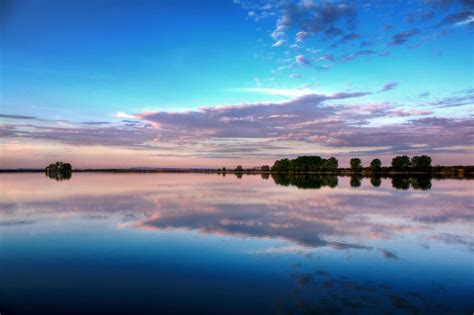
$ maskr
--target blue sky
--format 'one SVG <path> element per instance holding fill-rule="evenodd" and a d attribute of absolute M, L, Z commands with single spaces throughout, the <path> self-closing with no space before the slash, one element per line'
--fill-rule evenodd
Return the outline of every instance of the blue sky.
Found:
<path fill-rule="evenodd" d="M 156 166 L 199 166 L 212 165 L 221 159 L 230 166 L 241 161 L 250 166 L 282 156 L 306 154 L 371 157 L 379 153 L 388 160 L 392 154 L 431 154 L 441 163 L 472 163 L 473 43 L 474 18 L 472 0 L 445 0 L 392 2 L 300 1 L 73 1 L 49 1 L 3 0 L 1 12 L 1 90 L 0 101 L 2 148 L 2 165 L 9 167 L 40 166 L 51 158 L 72 159 L 85 166 L 80 157 L 89 158 L 90 166 L 96 166 L 106 155 L 114 166 L 128 166 L 135 163 Z M 34 159 L 22 153 L 30 150 L 36 153 Z M 140 159 L 124 158 L 138 153 Z"/>
<path fill-rule="evenodd" d="M 241 95 L 231 89 L 253 84 L 253 78 L 261 73 L 270 72 L 272 65 L 253 58 L 255 44 L 259 37 L 254 24 L 245 22 L 246 12 L 231 2 L 188 2 L 183 6 L 172 2 L 66 1 L 47 2 L 45 6 L 43 1 L 12 2 L 6 22 L 4 40 L 5 44 L 3 69 L 5 77 L 9 79 L 4 86 L 6 111 L 20 108 L 30 114 L 37 114 L 31 103 L 39 103 L 56 114 L 57 109 L 69 116 L 70 111 L 84 106 L 91 107 L 99 114 L 107 115 L 116 111 L 133 111 L 145 108 L 176 109 L 192 108 L 204 105 L 238 101 L 249 95 Z M 81 116 L 87 114 L 80 111 Z"/>

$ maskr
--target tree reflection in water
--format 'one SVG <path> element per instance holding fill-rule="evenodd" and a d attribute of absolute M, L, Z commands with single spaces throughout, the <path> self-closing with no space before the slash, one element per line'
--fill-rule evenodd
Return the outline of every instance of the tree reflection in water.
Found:
<path fill-rule="evenodd" d="M 70 180 L 72 176 L 72 173 L 70 172 L 55 172 L 49 171 L 51 172 L 46 172 L 45 175 L 51 179 L 53 179 L 57 181 Z"/>
<path fill-rule="evenodd" d="M 378 176 L 376 175 L 371 177 L 370 181 L 373 187 L 380 187 L 380 186 L 382 182 L 381 176 Z"/>
<path fill-rule="evenodd" d="M 306 174 L 291 174 L 273 173 L 271 176 L 276 184 L 284 186 L 295 186 L 304 189 L 319 189 L 323 187 L 328 187 L 335 188 L 338 184 L 338 175 Z M 407 190 L 411 188 L 415 190 L 429 190 L 432 186 L 432 180 L 431 176 L 423 176 L 395 175 L 391 177 L 385 176 L 391 180 L 392 187 L 398 190 Z M 353 174 L 350 178 L 350 186 L 353 188 L 357 188 L 361 187 L 364 177 L 360 174 Z M 380 187 L 382 183 L 382 176 L 378 175 L 374 175 L 370 177 L 370 182 L 373 187 Z M 267 179 L 269 175 L 267 174 L 261 174 L 263 179 Z M 238 178 L 241 178 L 241 174 L 236 174 Z"/>
<path fill-rule="evenodd" d="M 275 183 L 284 186 L 295 186 L 299 188 L 306 189 L 319 189 L 326 186 L 333 188 L 338 185 L 338 180 L 337 176 L 333 175 L 319 175 L 297 174 L 288 175 L 290 174 L 283 174 L 275 173 L 271 175 L 275 182 Z"/>
<path fill-rule="evenodd" d="M 350 183 L 351 187 L 356 188 L 361 186 L 362 180 L 362 175 L 358 174 L 355 174 L 351 176 Z"/>

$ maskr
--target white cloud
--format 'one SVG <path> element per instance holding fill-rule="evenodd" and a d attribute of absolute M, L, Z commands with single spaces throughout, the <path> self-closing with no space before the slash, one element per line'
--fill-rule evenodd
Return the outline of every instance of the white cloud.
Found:
<path fill-rule="evenodd" d="M 117 118 L 128 119 L 136 119 L 136 116 L 129 114 L 128 114 L 124 112 L 118 112 L 113 116 Z"/>
<path fill-rule="evenodd" d="M 310 34 L 310 33 L 305 31 L 301 31 L 296 34 L 296 41 L 302 41 L 311 35 Z"/>
<path fill-rule="evenodd" d="M 285 41 L 283 40 L 279 40 L 275 42 L 272 46 L 273 47 L 279 47 L 283 45 Z"/>

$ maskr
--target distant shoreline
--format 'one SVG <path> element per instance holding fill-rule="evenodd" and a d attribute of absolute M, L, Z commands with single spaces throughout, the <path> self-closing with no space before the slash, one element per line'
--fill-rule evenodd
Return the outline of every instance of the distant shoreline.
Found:
<path fill-rule="evenodd" d="M 74 169 L 72 173 L 194 173 L 217 174 L 286 174 L 298 176 L 299 175 L 331 175 L 350 176 L 354 175 L 371 176 L 377 176 L 416 175 L 429 175 L 433 176 L 440 175 L 459 175 L 469 177 L 474 177 L 474 166 L 433 166 L 431 170 L 425 171 L 416 170 L 398 171 L 393 170 L 389 167 L 383 168 L 379 171 L 373 171 L 369 168 L 363 168 L 356 171 L 349 168 L 342 168 L 332 171 L 304 172 L 297 172 L 293 173 L 269 171 L 262 171 L 259 169 L 244 169 L 243 171 L 229 170 L 224 171 L 216 169 L 182 169 L 168 168 L 146 169 L 132 168 L 128 169 L 120 168 L 88 169 Z M 0 173 L 44 173 L 45 169 L 0 169 Z"/>

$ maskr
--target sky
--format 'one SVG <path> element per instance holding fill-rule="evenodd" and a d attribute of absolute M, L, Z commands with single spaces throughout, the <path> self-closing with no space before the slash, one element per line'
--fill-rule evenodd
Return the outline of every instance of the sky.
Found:
<path fill-rule="evenodd" d="M 368 1 L 270 1 L 222 0 L 216 1 L 0 0 L 0 168 L 41 168 L 57 160 L 68 161 L 75 167 L 223 167 L 271 165 L 275 159 L 305 155 L 335 156 L 344 167 L 352 157 L 360 157 L 365 164 L 378 157 L 387 166 L 395 155 L 431 155 L 435 165 L 474 164 L 473 67 L 474 2 L 470 0 Z"/>

